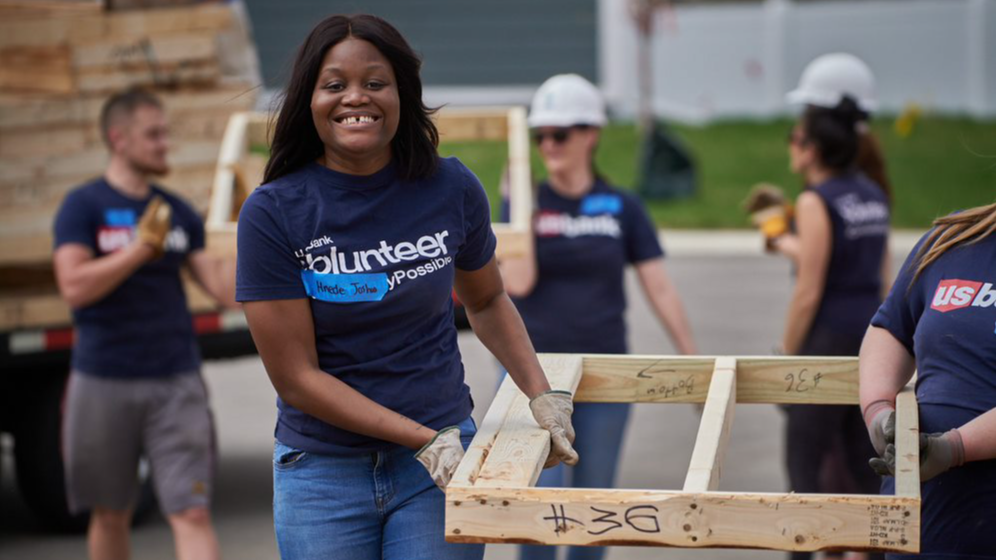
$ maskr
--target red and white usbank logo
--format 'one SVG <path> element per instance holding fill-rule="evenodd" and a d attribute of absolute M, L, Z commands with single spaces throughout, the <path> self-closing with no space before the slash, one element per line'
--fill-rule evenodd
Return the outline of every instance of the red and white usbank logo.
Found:
<path fill-rule="evenodd" d="M 986 283 L 955 279 L 940 281 L 937 288 L 930 308 L 942 312 L 969 307 L 991 307 L 997 299 L 997 291 L 991 283 Z"/>

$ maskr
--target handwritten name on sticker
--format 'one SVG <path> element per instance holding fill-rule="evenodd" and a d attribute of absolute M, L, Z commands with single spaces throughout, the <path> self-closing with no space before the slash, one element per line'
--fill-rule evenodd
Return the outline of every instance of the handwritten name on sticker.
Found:
<path fill-rule="evenodd" d="M 388 279 L 386 273 L 360 274 L 322 274 L 309 270 L 301 270 L 302 280 L 308 296 L 318 300 L 333 303 L 351 303 L 381 301 L 389 290 Z"/>

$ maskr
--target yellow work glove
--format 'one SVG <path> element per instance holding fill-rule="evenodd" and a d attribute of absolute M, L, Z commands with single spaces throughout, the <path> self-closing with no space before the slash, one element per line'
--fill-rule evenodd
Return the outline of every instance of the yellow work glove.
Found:
<path fill-rule="evenodd" d="M 136 227 L 136 238 L 140 241 L 149 245 L 155 250 L 154 259 L 161 258 L 165 251 L 166 239 L 171 227 L 172 208 L 161 196 L 156 194 L 148 204 Z"/>
<path fill-rule="evenodd" d="M 571 417 L 573 410 L 572 394 L 567 391 L 551 390 L 540 394 L 532 399 L 529 405 L 534 418 L 540 426 L 550 432 L 551 440 L 551 449 L 544 468 L 550 468 L 562 461 L 570 466 L 577 463 L 579 458 L 577 453 L 572 447 L 575 437 L 575 432 L 571 422 Z"/>
<path fill-rule="evenodd" d="M 456 426 L 450 426 L 437 432 L 433 439 L 425 445 L 415 454 L 415 458 L 426 468 L 434 482 L 441 490 L 445 490 L 464 455 L 464 450 L 460 440 L 460 429 Z"/>
<path fill-rule="evenodd" d="M 752 221 L 761 231 L 766 241 L 766 246 L 770 251 L 773 247 L 772 242 L 789 231 L 793 210 L 792 204 L 788 201 L 782 189 L 773 185 L 761 183 L 753 187 L 744 203 L 745 209 L 750 213 Z"/>

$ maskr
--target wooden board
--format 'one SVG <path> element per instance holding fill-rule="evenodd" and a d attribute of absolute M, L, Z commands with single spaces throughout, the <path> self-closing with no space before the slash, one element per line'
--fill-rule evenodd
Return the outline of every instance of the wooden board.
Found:
<path fill-rule="evenodd" d="M 7 159 L 0 160 L 0 174 L 6 182 L 63 178 L 73 178 L 81 176 L 98 176 L 102 174 L 108 161 L 106 149 L 98 147 L 61 158 L 56 157 L 26 158 L 12 161 Z M 173 145 L 167 158 L 170 165 L 181 168 L 204 165 L 213 165 L 217 158 L 219 146 L 217 141 L 206 140 L 204 141 L 187 141 Z"/>
<path fill-rule="evenodd" d="M 533 417 L 527 396 L 519 392 L 510 405 L 503 424 L 480 470 L 475 478 L 475 485 L 500 488 L 530 486 L 536 483 L 550 450 L 550 433 L 538 425 Z M 539 354 L 539 360 L 552 389 L 569 391 L 573 393 L 582 375 L 582 360 L 579 356 L 544 354 Z M 507 376 L 503 384 L 513 384 L 512 376 Z"/>
<path fill-rule="evenodd" d="M 0 90 L 7 91 L 58 94 L 72 93 L 77 89 L 70 57 L 70 49 L 64 45 L 44 45 L 46 46 L 28 47 L 14 46 L 0 49 Z"/>
<path fill-rule="evenodd" d="M 13 20 L 18 19 L 46 17 L 67 17 L 78 16 L 82 14 L 100 14 L 104 8 L 104 0 L 0 0 L 0 18 Z"/>
<path fill-rule="evenodd" d="M 207 61 L 182 61 L 178 63 L 163 63 L 152 66 L 129 68 L 95 68 L 76 72 L 76 91 L 86 94 L 108 94 L 134 87 L 167 88 L 190 87 L 212 87 L 221 80 L 221 70 L 216 60 Z"/>
<path fill-rule="evenodd" d="M 112 37 L 93 43 L 82 43 L 72 48 L 72 66 L 77 69 L 153 67 L 164 64 L 170 64 L 188 61 L 209 61 L 217 58 L 218 51 L 214 34 L 202 32 L 162 36 L 123 39 Z"/>
<path fill-rule="evenodd" d="M 699 492 L 714 491 L 718 489 L 725 452 L 731 429 L 736 401 L 737 362 L 734 358 L 721 357 L 716 360 L 702 417 L 692 456 L 683 488 L 683 492 Z"/>
<path fill-rule="evenodd" d="M 577 402 L 644 402 L 705 403 L 714 360 L 702 357 L 657 356 L 585 355 L 585 373 L 576 396 Z M 858 404 L 858 373 L 857 358 L 820 357 L 807 361 L 805 366 L 801 366 L 798 357 L 739 357 L 737 373 L 737 403 L 805 404 L 810 403 L 839 404 Z"/>
<path fill-rule="evenodd" d="M 697 493 L 639 490 L 530 488 L 486 488 L 462 486 L 447 488 L 445 535 L 448 542 L 483 543 L 511 543 L 598 546 L 663 546 L 697 548 L 760 548 L 778 550 L 889 550 L 901 552 L 919 551 L 920 501 L 904 497 L 712 492 Z"/>
<path fill-rule="evenodd" d="M 97 122 L 89 124 L 69 124 L 62 126 L 34 127 L 18 127 L 0 131 L 0 160 L 10 160 L 63 157 L 83 152 L 106 149 Z M 214 108 L 209 106 L 202 110 L 172 113 L 168 114 L 170 141 L 175 145 L 191 140 L 208 140 L 216 142 L 221 138 L 228 120 L 228 113 L 223 106 Z M 0 177 L 0 185 L 7 182 Z"/>
<path fill-rule="evenodd" d="M 437 113 L 434 118 L 440 137 L 441 142 L 458 142 L 472 140 L 496 140 L 507 141 L 509 132 L 508 125 L 508 108 L 448 108 Z"/>
<path fill-rule="evenodd" d="M 0 131 L 7 132 L 14 129 L 36 129 L 42 127 L 59 127 L 69 125 L 93 126 L 98 120 L 106 96 L 62 97 L 51 97 L 9 94 L 0 94 Z M 255 104 L 256 92 L 254 85 L 243 83 L 205 89 L 186 88 L 173 91 L 157 91 L 158 95 L 162 101 L 169 117 L 178 119 L 190 112 L 213 110 L 228 114 L 250 108 Z"/>
<path fill-rule="evenodd" d="M 209 3 L 185 8 L 169 8 L 113 13 L 82 13 L 64 17 L 53 18 L 46 14 L 31 18 L 11 18 L 0 21 L 0 48 L 12 46 L 46 46 L 60 44 L 89 44 L 105 41 L 109 37 L 125 40 L 164 35 L 183 34 L 195 32 L 214 32 L 232 27 L 233 17 L 231 9 L 223 4 Z"/>

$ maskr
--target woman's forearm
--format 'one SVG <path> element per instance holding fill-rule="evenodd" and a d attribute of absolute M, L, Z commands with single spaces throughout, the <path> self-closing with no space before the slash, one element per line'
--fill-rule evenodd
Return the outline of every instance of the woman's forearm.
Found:
<path fill-rule="evenodd" d="M 798 283 L 796 287 L 787 313 L 786 326 L 782 342 L 784 353 L 791 355 L 800 352 L 805 338 L 813 323 L 820 301 L 820 293 L 816 293 L 809 287 Z"/>
<path fill-rule="evenodd" d="M 659 258 L 637 264 L 636 269 L 646 296 L 651 303 L 659 322 L 664 326 L 679 353 L 687 355 L 697 354 L 697 350 L 690 325 L 683 305 L 677 290 L 671 280 L 664 267 L 663 260 Z"/>
<path fill-rule="evenodd" d="M 997 418 L 996 409 L 992 409 L 957 429 L 963 441 L 966 462 L 995 459 L 995 425 Z"/>
<path fill-rule="evenodd" d="M 303 412 L 344 430 L 400 444 L 417 450 L 435 435 L 435 431 L 373 401 L 340 380 L 319 369 L 312 315 L 309 301 L 305 299 L 290 300 L 250 301 L 245 303 L 244 308 L 253 339 L 274 389 L 284 402 Z"/>
<path fill-rule="evenodd" d="M 433 438 L 436 431 L 377 403 L 338 379 L 319 370 L 312 370 L 294 375 L 294 379 L 281 385 L 277 392 L 286 403 L 303 412 L 344 430 L 395 443 L 413 449 L 419 449 Z"/>
<path fill-rule="evenodd" d="M 859 389 L 860 405 L 864 413 L 873 403 L 884 402 L 894 407 L 897 393 L 910 381 L 915 368 L 914 359 L 903 345 L 888 330 L 870 325 L 863 340 L 859 355 Z"/>
<path fill-rule="evenodd" d="M 507 370 L 519 388 L 530 398 L 551 389 L 537 358 L 525 326 L 518 312 L 505 292 L 493 298 L 487 305 L 473 311 L 468 308 L 468 318 L 473 330 L 481 341 Z"/>

